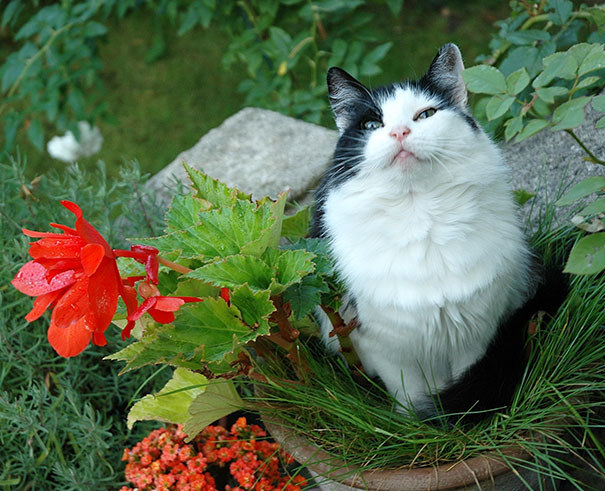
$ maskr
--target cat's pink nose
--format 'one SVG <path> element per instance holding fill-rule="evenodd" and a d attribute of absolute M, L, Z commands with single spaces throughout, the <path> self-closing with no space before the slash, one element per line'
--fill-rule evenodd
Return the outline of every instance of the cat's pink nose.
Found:
<path fill-rule="evenodd" d="M 392 129 L 389 135 L 394 138 L 400 142 L 405 138 L 407 137 L 411 130 L 406 126 L 399 126 L 401 127 L 396 127 Z"/>

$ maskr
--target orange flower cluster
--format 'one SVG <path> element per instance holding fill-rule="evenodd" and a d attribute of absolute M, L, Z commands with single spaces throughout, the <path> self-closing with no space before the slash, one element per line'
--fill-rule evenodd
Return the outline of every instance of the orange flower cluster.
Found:
<path fill-rule="evenodd" d="M 214 475 L 228 470 L 234 487 L 228 484 L 224 487 L 224 491 L 270 491 L 274 490 L 299 491 L 308 484 L 302 476 L 283 476 L 280 471 L 280 460 L 287 464 L 292 463 L 292 457 L 280 450 L 277 443 L 270 442 L 264 439 L 267 435 L 263 429 L 256 425 L 248 425 L 246 419 L 242 417 L 232 426 L 230 432 L 221 426 L 207 426 L 189 445 L 183 441 L 186 437 L 181 425 L 155 430 L 147 437 L 130 449 L 125 449 L 122 460 L 127 461 L 125 477 L 139 491 L 165 490 L 204 491 L 218 491 Z M 134 491 L 131 487 L 124 486 L 119 491 Z"/>

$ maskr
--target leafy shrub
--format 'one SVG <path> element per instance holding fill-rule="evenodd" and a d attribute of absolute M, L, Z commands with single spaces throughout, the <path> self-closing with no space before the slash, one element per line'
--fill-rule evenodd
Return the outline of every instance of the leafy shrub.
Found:
<path fill-rule="evenodd" d="M 11 151 L 18 131 L 25 130 L 30 141 L 41 151 L 44 146 L 44 121 L 51 123 L 61 132 L 70 131 L 79 139 L 78 122 L 84 120 L 91 122 L 98 118 L 111 119 L 104 97 L 104 83 L 99 75 L 103 65 L 99 52 L 99 44 L 107 34 L 106 23 L 110 17 L 122 18 L 134 10 L 146 9 L 155 20 L 156 32 L 146 59 L 151 62 L 166 52 L 164 24 L 171 23 L 181 36 L 198 25 L 206 28 L 212 23 L 226 30 L 232 39 L 224 58 L 225 67 L 242 62 L 246 67 L 249 77 L 241 83 L 240 89 L 247 94 L 246 102 L 318 122 L 327 105 L 324 75 L 328 64 L 340 64 L 354 74 L 369 76 L 381 72 L 378 65 L 393 43 L 380 41 L 380 37 L 370 28 L 375 4 L 387 5 L 395 15 L 400 11 L 403 0 L 319 0 L 311 2 L 300 0 L 254 0 L 246 2 L 203 0 L 130 0 L 122 1 L 110 0 L 58 1 L 38 9 L 27 8 L 23 0 L 11 0 L 3 11 L 0 27 L 10 28 L 17 48 L 0 67 L 0 92 L 4 96 L 0 106 L 4 137 L 4 151 Z"/>
<path fill-rule="evenodd" d="M 573 130 L 585 122 L 585 108 L 591 104 L 594 111 L 605 113 L 605 95 L 594 94 L 605 85 L 605 6 L 575 6 L 569 0 L 550 0 L 530 6 L 525 2 L 513 2 L 513 13 L 509 19 L 499 22 L 500 30 L 489 45 L 494 51 L 490 57 L 481 57 L 486 63 L 466 69 L 463 75 L 470 92 L 489 95 L 478 101 L 475 110 L 479 118 L 487 121 L 488 128 L 508 141 L 520 142 L 546 129 L 553 131 L 564 131 L 571 135 L 586 154 L 585 159 L 596 164 L 605 165 L 580 139 Z M 596 193 L 597 199 L 581 210 L 574 218 L 574 224 L 592 234 L 581 239 L 571 252 L 566 268 L 567 272 L 583 274 L 596 273 L 605 269 L 605 208 L 605 177 L 592 177 L 578 185 L 556 203 L 560 206 L 576 204 L 578 200 Z M 595 128 L 605 128 L 605 115 L 595 123 Z"/>

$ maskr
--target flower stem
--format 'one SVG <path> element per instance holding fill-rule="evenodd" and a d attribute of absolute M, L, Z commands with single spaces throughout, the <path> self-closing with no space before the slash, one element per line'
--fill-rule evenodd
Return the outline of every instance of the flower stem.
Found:
<path fill-rule="evenodd" d="M 189 268 L 168 260 L 160 256 L 157 256 L 157 257 L 159 264 L 160 264 L 176 271 L 183 274 L 187 274 L 193 270 Z"/>
<path fill-rule="evenodd" d="M 577 136 L 571 129 L 565 129 L 565 131 L 573 137 L 575 141 L 576 141 L 589 157 L 586 159 L 594 163 L 600 164 L 601 165 L 605 165 L 605 161 L 598 158 L 593 154 Z"/>

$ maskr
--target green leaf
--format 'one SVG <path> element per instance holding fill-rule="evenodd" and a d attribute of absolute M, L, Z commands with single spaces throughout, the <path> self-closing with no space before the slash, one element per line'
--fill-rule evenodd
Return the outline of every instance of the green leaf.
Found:
<path fill-rule="evenodd" d="M 519 115 L 514 118 L 507 120 L 505 124 L 505 139 L 508 143 L 523 127 L 523 116 Z"/>
<path fill-rule="evenodd" d="M 174 323 L 174 328 L 162 331 L 159 338 L 170 342 L 183 355 L 185 360 L 201 359 L 205 362 L 215 361 L 220 363 L 228 354 L 234 354 L 239 347 L 249 341 L 253 340 L 259 336 L 269 334 L 268 327 L 261 326 L 255 330 L 251 329 L 244 323 L 239 310 L 233 305 L 229 305 L 222 299 L 205 298 L 204 301 L 182 307 Z"/>
<path fill-rule="evenodd" d="M 269 330 L 268 320 L 275 307 L 273 303 L 270 299 L 271 292 L 269 290 L 259 291 L 254 291 L 247 285 L 245 284 L 233 289 L 230 293 L 230 297 L 231 301 L 239 310 L 245 323 L 253 329 L 257 329 L 261 328 L 265 331 Z"/>
<path fill-rule="evenodd" d="M 201 298 L 210 297 L 216 298 L 219 293 L 219 289 L 216 287 L 206 282 L 200 280 L 189 278 L 184 278 L 179 281 L 176 289 L 173 295 L 180 296 L 189 296 Z"/>
<path fill-rule="evenodd" d="M 486 116 L 490 121 L 498 118 L 505 114 L 508 110 L 515 100 L 515 96 L 499 95 L 499 94 L 492 97 L 488 103 L 486 107 Z"/>
<path fill-rule="evenodd" d="M 592 98 L 592 108 L 596 111 L 601 112 L 605 112 L 605 95 L 599 95 Z"/>
<path fill-rule="evenodd" d="M 290 304 L 295 319 L 299 320 L 308 315 L 321 303 L 321 294 L 329 292 L 329 288 L 326 282 L 320 277 L 316 275 L 310 275 L 303 278 L 302 281 L 291 286 L 284 292 L 284 300 Z"/>
<path fill-rule="evenodd" d="M 575 128 L 584 122 L 585 117 L 584 108 L 591 98 L 587 97 L 578 97 L 562 104 L 554 110 L 552 121 L 557 124 L 551 128 L 554 131 L 565 129 Z"/>
<path fill-rule="evenodd" d="M 398 16 L 403 6 L 404 1 L 402 0 L 385 0 L 386 3 L 388 7 L 391 11 L 394 16 Z"/>
<path fill-rule="evenodd" d="M 598 273 L 605 268 L 605 232 L 590 234 L 577 242 L 570 253 L 564 272 L 576 274 L 591 274 Z"/>
<path fill-rule="evenodd" d="M 392 42 L 388 42 L 378 46 L 371 51 L 365 56 L 363 57 L 360 69 L 360 74 L 363 76 L 370 76 L 375 75 L 381 72 L 381 70 L 377 63 L 384 58 L 390 49 L 393 44 Z"/>
<path fill-rule="evenodd" d="M 82 33 L 84 37 L 88 38 L 92 37 L 96 37 L 104 35 L 107 33 L 107 28 L 102 24 L 98 22 L 94 21 L 88 21 L 85 25 Z"/>
<path fill-rule="evenodd" d="M 592 76 L 584 78 L 580 81 L 576 87 L 576 89 L 581 89 L 589 86 L 592 85 L 600 80 L 600 77 L 596 76 Z"/>
<path fill-rule="evenodd" d="M 234 205 L 237 200 L 251 200 L 251 196 L 234 188 L 230 188 L 225 184 L 190 166 L 184 162 L 184 167 L 192 183 L 192 187 L 196 192 L 197 197 L 208 201 L 217 207 L 229 207 Z"/>
<path fill-rule="evenodd" d="M 188 436 L 185 442 L 189 442 L 208 425 L 225 416 L 245 407 L 245 404 L 239 395 L 232 380 L 216 379 L 212 379 L 208 383 L 204 392 L 198 395 L 189 406 L 188 411 L 190 416 L 184 424 L 184 431 Z"/>
<path fill-rule="evenodd" d="M 523 189 L 513 190 L 513 192 L 515 200 L 519 206 L 523 206 L 528 201 L 536 196 L 536 193 L 532 193 L 527 191 Z"/>
<path fill-rule="evenodd" d="M 554 98 L 561 96 L 566 95 L 570 92 L 567 88 L 558 86 L 551 87 L 538 87 L 536 90 L 538 97 L 548 104 L 554 103 Z"/>
<path fill-rule="evenodd" d="M 311 208 L 308 206 L 301 209 L 291 216 L 284 217 L 282 227 L 281 235 L 292 241 L 305 237 L 308 234 L 311 221 Z"/>
<path fill-rule="evenodd" d="M 313 262 L 315 263 L 315 272 L 320 274 L 331 275 L 334 271 L 334 265 L 331 258 L 328 245 L 327 240 L 318 238 L 304 238 L 297 241 L 297 242 L 286 248 L 291 249 L 302 249 L 314 254 Z"/>
<path fill-rule="evenodd" d="M 549 121 L 541 119 L 532 119 L 523 129 L 516 138 L 515 142 L 517 143 L 526 139 L 532 136 L 550 125 Z"/>
<path fill-rule="evenodd" d="M 507 89 L 506 82 L 503 74 L 496 68 L 486 65 L 478 65 L 464 70 L 462 73 L 465 83 L 467 84 L 468 90 L 474 93 L 497 94 L 505 93 Z"/>
<path fill-rule="evenodd" d="M 605 25 L 605 8 L 602 4 L 597 6 L 585 8 L 585 11 L 589 13 L 594 23 L 599 27 Z"/>
<path fill-rule="evenodd" d="M 574 56 L 568 52 L 557 52 L 543 59 L 544 70 L 534 80 L 532 84 L 534 88 L 545 86 L 549 84 L 555 77 L 566 79 L 571 79 L 575 78 L 578 68 L 578 64 Z"/>
<path fill-rule="evenodd" d="M 155 420 L 169 423 L 184 424 L 190 417 L 188 409 L 194 399 L 205 391 L 208 381 L 205 376 L 182 368 L 176 368 L 170 381 L 155 395 L 147 395 L 133 405 L 128 414 L 127 425 L 130 430 L 136 421 L 149 420 Z"/>
<path fill-rule="evenodd" d="M 605 213 L 605 196 L 596 200 L 585 207 L 579 214 L 583 216 L 588 216 L 597 214 L 601 213 Z"/>
<path fill-rule="evenodd" d="M 600 129 L 605 128 L 605 117 L 603 117 L 595 124 L 595 128 Z"/>
<path fill-rule="evenodd" d="M 557 25 L 562 25 L 566 23 L 570 16 L 573 9 L 573 3 L 568 0 L 549 0 L 548 5 L 555 10 L 548 14 L 548 19 L 552 22 Z"/>
<path fill-rule="evenodd" d="M 514 44 L 519 45 L 530 45 L 538 41 L 546 41 L 550 39 L 550 35 L 548 32 L 536 29 L 528 29 L 521 31 L 516 31 L 510 32 L 505 35 L 506 40 Z"/>
<path fill-rule="evenodd" d="M 187 277 L 206 281 L 218 287 L 222 287 L 233 288 L 247 283 L 253 290 L 265 290 L 269 288 L 273 277 L 273 273 L 270 267 L 263 260 L 258 257 L 240 254 L 226 257 L 209 263 L 202 266 L 187 274 Z"/>
<path fill-rule="evenodd" d="M 210 209 L 212 205 L 209 201 L 198 198 L 190 194 L 185 195 L 177 194 L 173 199 L 169 209 L 166 215 L 165 220 L 167 225 L 166 232 L 179 231 L 200 223 L 200 214 Z"/>
<path fill-rule="evenodd" d="M 273 273 L 275 278 L 272 282 L 270 287 L 273 295 L 277 295 L 281 293 L 291 285 L 300 281 L 305 276 L 313 272 L 315 268 L 313 260 L 314 254 L 304 250 L 277 250 L 268 250 L 265 257 L 267 262 L 273 269 Z"/>
<path fill-rule="evenodd" d="M 281 232 L 283 224 L 285 207 L 289 190 L 280 193 L 275 201 L 268 197 L 263 198 L 258 202 L 258 206 L 263 208 L 263 212 L 266 212 L 275 219 L 264 234 L 267 238 L 267 247 L 278 247 L 281 237 Z"/>
<path fill-rule="evenodd" d="M 32 120 L 29 125 L 27 129 L 27 133 L 28 137 L 31 142 L 38 150 L 43 151 L 44 149 L 44 131 L 41 122 L 38 120 Z"/>
<path fill-rule="evenodd" d="M 565 195 L 555 202 L 555 206 L 563 206 L 571 204 L 577 200 L 596 192 L 605 190 L 605 177 L 599 176 L 593 176 L 582 181 L 571 188 Z"/>
<path fill-rule="evenodd" d="M 510 74 L 506 79 L 507 90 L 508 94 L 513 95 L 517 95 L 529 84 L 530 80 L 529 74 L 528 74 L 526 68 L 522 68 Z"/>
<path fill-rule="evenodd" d="M 580 76 L 593 71 L 601 69 L 605 67 L 605 50 L 603 44 L 594 44 L 591 49 L 582 62 L 579 68 L 578 73 Z"/>

